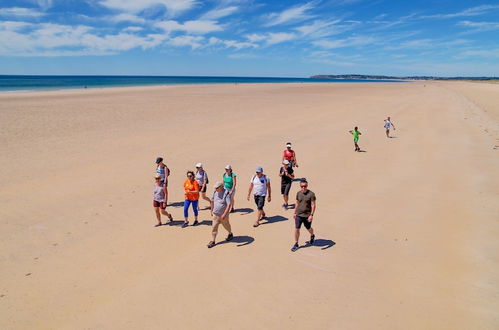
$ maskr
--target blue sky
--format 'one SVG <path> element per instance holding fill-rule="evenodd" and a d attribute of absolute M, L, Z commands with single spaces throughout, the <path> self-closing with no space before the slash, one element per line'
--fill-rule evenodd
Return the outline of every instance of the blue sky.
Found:
<path fill-rule="evenodd" d="M 0 74 L 91 74 L 259 76 L 304 77 L 316 74 L 357 74 L 471 76 L 499 76 L 499 1 L 434 0 L 432 1 L 374 0 L 325 0 L 299 1 L 225 0 L 0 0 Z"/>

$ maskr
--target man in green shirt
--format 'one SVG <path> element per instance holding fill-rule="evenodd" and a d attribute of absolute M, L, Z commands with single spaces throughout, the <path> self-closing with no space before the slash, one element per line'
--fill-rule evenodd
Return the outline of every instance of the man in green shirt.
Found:
<path fill-rule="evenodd" d="M 308 183 L 305 179 L 300 182 L 300 190 L 296 196 L 296 206 L 294 214 L 295 220 L 295 243 L 290 251 L 294 252 L 300 248 L 298 242 L 300 234 L 300 230 L 302 223 L 311 235 L 309 243 L 311 245 L 314 243 L 315 237 L 313 228 L 311 227 L 313 219 L 314 214 L 316 209 L 316 197 L 314 193 L 308 189 Z"/>
<path fill-rule="evenodd" d="M 359 135 L 361 135 L 361 133 L 362 132 L 358 131 L 358 127 L 355 127 L 354 130 L 350 130 L 349 132 L 353 135 L 354 139 L 355 151 L 359 151 L 360 152 L 361 150 L 357 143 L 359 139 Z"/>

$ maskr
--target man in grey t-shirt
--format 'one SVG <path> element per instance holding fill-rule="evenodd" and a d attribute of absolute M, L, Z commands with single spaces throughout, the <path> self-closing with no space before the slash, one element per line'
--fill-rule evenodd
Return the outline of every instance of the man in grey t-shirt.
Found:
<path fill-rule="evenodd" d="M 294 252 L 298 250 L 299 246 L 298 242 L 300 234 L 300 230 L 302 223 L 311 235 L 310 240 L 308 244 L 313 245 L 315 238 L 314 231 L 312 227 L 311 228 L 314 214 L 316 209 L 316 197 L 314 193 L 308 189 L 308 183 L 305 179 L 300 182 L 300 190 L 296 196 L 296 206 L 294 215 L 295 217 L 295 243 L 290 251 Z"/>
<path fill-rule="evenodd" d="M 222 224 L 223 226 L 229 233 L 225 241 L 229 241 L 233 239 L 233 235 L 231 230 L 231 226 L 229 222 L 229 213 L 231 209 L 231 196 L 229 192 L 224 187 L 223 182 L 216 182 L 214 186 L 215 191 L 214 192 L 211 201 L 211 214 L 213 217 L 212 242 L 211 240 L 207 245 L 209 249 L 213 247 L 217 244 L 215 242 L 218 231 L 219 224 Z"/>

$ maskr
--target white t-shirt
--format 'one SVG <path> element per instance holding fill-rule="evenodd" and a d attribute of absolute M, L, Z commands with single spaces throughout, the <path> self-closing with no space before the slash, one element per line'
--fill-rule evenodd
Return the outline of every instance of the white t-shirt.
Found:
<path fill-rule="evenodd" d="M 385 120 L 385 125 L 383 126 L 387 129 L 390 129 L 391 125 L 391 121 L 389 120 Z"/>
<path fill-rule="evenodd" d="M 256 174 L 250 179 L 250 183 L 253 183 L 253 194 L 259 196 L 266 196 L 267 192 L 267 183 L 270 183 L 270 179 L 267 175 L 263 175 L 259 178 Z"/>

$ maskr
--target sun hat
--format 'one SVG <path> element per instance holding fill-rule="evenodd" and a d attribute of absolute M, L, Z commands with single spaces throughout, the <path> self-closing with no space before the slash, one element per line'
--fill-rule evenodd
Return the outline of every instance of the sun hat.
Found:
<path fill-rule="evenodd" d="M 291 163 L 287 160 L 284 160 L 283 163 L 284 165 L 288 165 Z"/>
<path fill-rule="evenodd" d="M 257 174 L 259 172 L 263 172 L 263 168 L 261 167 L 257 167 L 256 170 Z"/>
<path fill-rule="evenodd" d="M 226 165 L 225 168 L 227 170 L 232 170 L 232 169 L 231 165 Z"/>
<path fill-rule="evenodd" d="M 158 164 L 163 161 L 163 158 L 161 157 L 157 157 L 155 162 L 157 163 L 155 164 Z"/>
<path fill-rule="evenodd" d="M 286 145 L 286 147 L 290 147 L 293 145 L 289 142 L 287 142 Z"/>
<path fill-rule="evenodd" d="M 216 189 L 222 186 L 223 185 L 222 182 L 218 181 L 214 184 L 214 189 Z"/>
<path fill-rule="evenodd" d="M 202 163 L 198 163 L 194 166 L 197 168 L 203 168 L 203 164 Z"/>

